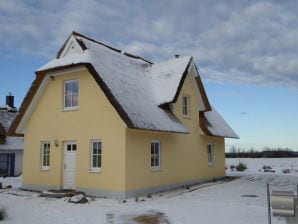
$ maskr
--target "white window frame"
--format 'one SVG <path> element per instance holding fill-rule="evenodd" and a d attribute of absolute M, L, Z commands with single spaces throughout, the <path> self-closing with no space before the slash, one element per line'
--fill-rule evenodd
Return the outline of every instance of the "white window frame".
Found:
<path fill-rule="evenodd" d="M 161 170 L 161 144 L 159 140 L 152 140 L 150 144 L 150 162 L 151 170 L 153 171 L 157 171 Z M 158 164 L 153 164 L 152 166 L 152 156 L 153 158 L 156 154 L 158 157 Z M 157 142 L 158 146 L 158 153 L 155 152 L 155 146 Z M 152 153 L 152 143 L 154 146 L 154 150 L 153 150 L 154 152 Z"/>
<path fill-rule="evenodd" d="M 51 145 L 50 141 L 42 141 L 41 144 L 41 150 L 40 148 L 41 155 L 40 160 L 41 158 L 40 167 L 41 165 L 41 170 L 49 170 L 50 166 L 50 159 L 51 155 L 50 157 L 51 151 Z M 45 153 L 45 147 L 47 144 L 49 148 L 48 149 L 48 153 Z M 44 161 L 44 156 L 47 156 L 46 163 L 45 165 Z"/>
<path fill-rule="evenodd" d="M 79 83 L 77 79 L 73 79 L 71 80 L 67 80 L 63 82 L 63 109 L 64 111 L 71 110 L 77 110 L 78 106 L 78 97 L 79 87 Z M 71 106 L 66 106 L 66 85 L 70 83 L 77 83 L 77 88 L 78 90 L 77 94 L 73 94 L 73 93 L 69 96 L 71 96 Z M 72 102 L 72 98 L 75 95 L 77 95 L 77 105 L 73 105 Z"/>
<path fill-rule="evenodd" d="M 207 156 L 208 166 L 213 166 L 214 162 L 214 147 L 213 143 L 207 143 Z"/>
<path fill-rule="evenodd" d="M 90 171 L 93 172 L 100 172 L 102 168 L 102 141 L 98 139 L 92 139 L 90 142 Z M 96 143 L 100 143 L 101 146 L 100 151 L 101 149 L 101 153 L 94 154 L 93 151 L 93 144 Z M 100 166 L 96 167 L 94 166 L 93 161 L 93 157 L 97 155 L 98 156 L 100 156 Z"/>
<path fill-rule="evenodd" d="M 182 97 L 182 113 L 183 117 L 189 118 L 190 116 L 190 96 L 185 94 L 183 94 Z M 184 100 L 185 98 L 186 100 L 185 102 Z M 186 105 L 185 103 L 186 102 Z"/>

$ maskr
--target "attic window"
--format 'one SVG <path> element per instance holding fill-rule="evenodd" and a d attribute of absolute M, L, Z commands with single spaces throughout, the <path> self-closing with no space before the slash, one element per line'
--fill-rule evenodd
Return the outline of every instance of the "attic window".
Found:
<path fill-rule="evenodd" d="M 213 164 L 213 160 L 214 154 L 213 145 L 212 143 L 208 143 L 207 146 L 208 163 L 208 166 L 212 166 Z"/>
<path fill-rule="evenodd" d="M 78 80 L 69 80 L 64 82 L 64 95 L 63 97 L 64 101 L 63 106 L 64 104 L 64 110 L 73 110 L 77 109 L 78 105 Z"/>
<path fill-rule="evenodd" d="M 182 115 L 185 117 L 189 117 L 190 113 L 189 106 L 189 96 L 187 95 L 183 95 L 182 98 Z"/>

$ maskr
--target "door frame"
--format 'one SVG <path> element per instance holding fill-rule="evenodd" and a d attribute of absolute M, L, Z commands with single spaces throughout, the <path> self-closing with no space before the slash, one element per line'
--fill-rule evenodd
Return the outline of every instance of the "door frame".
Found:
<path fill-rule="evenodd" d="M 61 182 L 61 189 L 70 189 L 66 187 L 65 186 L 65 178 L 64 180 L 65 174 L 66 156 L 67 148 L 67 144 L 75 144 L 76 146 L 76 150 L 77 148 L 77 142 L 74 140 L 66 140 L 68 141 L 63 141 L 63 145 L 62 143 L 63 148 L 62 152 L 63 156 L 62 158 L 63 158 L 61 165 L 62 174 L 61 177 L 62 175 Z M 75 183 L 76 185 L 76 168 L 75 170 L 75 174 L 73 182 L 73 186 L 74 185 L 72 189 L 74 189 L 76 188 Z M 76 160 L 77 160 L 76 158 L 77 154 L 76 152 L 77 150 L 75 152 L 75 168 L 76 166 Z"/>

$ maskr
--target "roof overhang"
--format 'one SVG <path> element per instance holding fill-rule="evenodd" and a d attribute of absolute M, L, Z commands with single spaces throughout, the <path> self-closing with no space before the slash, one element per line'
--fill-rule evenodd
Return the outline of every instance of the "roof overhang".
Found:
<path fill-rule="evenodd" d="M 216 137 L 230 138 L 239 139 L 239 137 L 234 131 L 220 115 L 213 106 L 212 110 L 207 112 L 200 111 L 199 114 L 199 124 L 201 129 L 206 135 Z"/>

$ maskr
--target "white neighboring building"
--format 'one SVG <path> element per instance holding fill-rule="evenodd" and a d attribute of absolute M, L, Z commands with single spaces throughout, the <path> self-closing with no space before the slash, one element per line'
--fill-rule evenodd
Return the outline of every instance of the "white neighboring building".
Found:
<path fill-rule="evenodd" d="M 19 176 L 22 172 L 23 148 L 23 137 L 10 137 L 6 135 L 6 133 L 11 123 L 17 114 L 17 110 L 14 106 L 14 97 L 10 95 L 11 96 L 6 96 L 6 106 L 0 106 L 0 176 Z"/>

